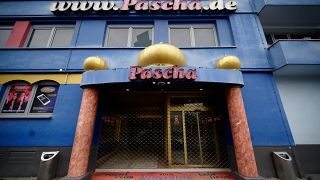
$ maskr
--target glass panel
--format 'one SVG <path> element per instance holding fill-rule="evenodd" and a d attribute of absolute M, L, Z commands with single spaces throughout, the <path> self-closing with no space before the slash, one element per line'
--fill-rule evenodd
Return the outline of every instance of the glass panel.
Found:
<path fill-rule="evenodd" d="M 3 47 L 5 47 L 5 45 L 8 39 L 12 29 L 0 29 L 0 48 Z"/>
<path fill-rule="evenodd" d="M 200 149 L 200 141 L 199 136 L 200 134 L 198 126 L 199 121 L 198 116 L 198 112 L 190 111 L 186 111 L 185 113 L 186 133 L 187 148 L 188 154 L 187 153 L 188 159 L 188 164 L 191 165 L 200 165 L 202 160 Z"/>
<path fill-rule="evenodd" d="M 56 100 L 58 93 L 59 85 L 38 85 L 38 87 L 35 95 L 30 113 L 53 113 L 54 108 Z"/>
<path fill-rule="evenodd" d="M 318 39 L 319 36 L 315 34 L 290 34 L 290 38 L 293 39 Z"/>
<path fill-rule="evenodd" d="M 208 104 L 208 100 L 206 98 L 202 97 L 187 97 L 189 98 L 184 97 L 180 98 L 179 97 L 177 98 L 171 98 L 170 100 L 170 104 L 171 106 L 175 106 L 192 107 L 201 107 Z"/>
<path fill-rule="evenodd" d="M 198 112 L 199 125 L 201 141 L 201 148 L 202 152 L 201 157 L 202 155 L 203 163 L 204 165 L 213 164 L 215 158 L 220 158 L 220 152 L 222 152 L 220 149 L 217 139 L 217 132 L 214 132 L 215 128 L 214 120 L 213 119 L 212 112 L 206 111 L 201 111 L 203 112 Z"/>
<path fill-rule="evenodd" d="M 293 39 L 302 39 L 306 37 L 306 35 L 298 34 L 290 34 L 290 38 Z"/>
<path fill-rule="evenodd" d="M 272 38 L 270 34 L 266 34 L 268 35 L 265 35 L 266 39 L 268 45 L 272 45 L 273 43 L 273 42 Z"/>
<path fill-rule="evenodd" d="M 37 29 L 33 30 L 33 32 L 29 41 L 28 47 L 47 47 L 47 44 L 50 37 L 51 31 L 51 29 Z"/>
<path fill-rule="evenodd" d="M 194 28 L 195 46 L 198 47 L 209 47 L 216 46 L 214 35 L 214 33 L 213 28 Z"/>
<path fill-rule="evenodd" d="M 214 119 L 213 121 L 212 113 L 208 111 L 185 111 L 186 133 L 186 137 L 188 153 L 188 165 L 214 165 L 215 161 L 219 161 L 219 163 L 222 158 L 220 153 L 224 151 L 220 149 L 220 144 L 224 142 L 217 142 L 217 133 L 214 132 L 215 128 Z"/>
<path fill-rule="evenodd" d="M 55 34 L 51 47 L 69 47 L 72 39 L 74 30 L 72 29 L 57 29 L 55 33 Z"/>
<path fill-rule="evenodd" d="M 144 47 L 148 46 L 152 44 L 152 29 L 150 28 L 133 28 L 132 33 L 132 42 L 131 46 L 134 47 Z"/>
<path fill-rule="evenodd" d="M 311 37 L 311 39 L 320 39 L 320 35 L 318 34 L 312 34 L 307 37 Z"/>
<path fill-rule="evenodd" d="M 182 116 L 182 112 L 180 111 L 173 111 L 171 112 L 170 113 L 171 133 L 171 144 L 172 160 L 172 164 L 175 165 L 183 165 L 185 164 L 184 157 L 184 146 L 183 129 Z"/>
<path fill-rule="evenodd" d="M 276 40 L 281 39 L 288 39 L 287 35 L 285 34 L 277 34 L 279 35 L 274 35 L 274 37 Z"/>
<path fill-rule="evenodd" d="M 106 46 L 109 47 L 127 47 L 128 39 L 128 29 L 130 28 L 115 28 L 111 27 L 113 28 L 109 28 L 109 31 L 107 37 L 108 37 Z"/>
<path fill-rule="evenodd" d="M 190 29 L 188 28 L 170 28 L 170 41 L 172 45 L 174 45 L 178 47 L 191 47 Z"/>
<path fill-rule="evenodd" d="M 3 106 L 2 113 L 24 113 L 25 111 L 30 98 L 32 89 L 32 85 L 21 85 L 13 84 L 15 85 L 11 85 L 10 89 L 6 98 Z"/>

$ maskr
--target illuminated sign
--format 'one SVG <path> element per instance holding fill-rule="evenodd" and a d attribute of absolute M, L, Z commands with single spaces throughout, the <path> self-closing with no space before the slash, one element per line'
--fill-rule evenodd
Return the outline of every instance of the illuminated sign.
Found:
<path fill-rule="evenodd" d="M 189 69 L 185 70 L 184 68 L 180 68 L 176 66 L 170 67 L 164 69 L 156 68 L 155 69 L 151 68 L 145 68 L 145 69 L 140 66 L 131 66 L 130 69 L 130 74 L 129 79 L 131 80 L 135 80 L 139 78 L 143 80 L 148 79 L 155 79 L 153 80 L 162 79 L 180 79 L 195 80 L 197 77 L 197 73 L 196 69 Z"/>
<path fill-rule="evenodd" d="M 131 10 L 140 11 L 197 11 L 223 11 L 221 10 L 229 11 L 233 11 L 237 9 L 237 0 L 229 0 L 225 2 L 225 0 L 211 0 L 207 1 L 193 0 L 190 1 L 186 0 L 155 0 L 151 1 L 145 0 L 128 0 L 118 1 L 106 0 L 104 1 L 59 1 L 53 2 L 50 9 L 53 13 L 70 12 L 87 12 L 92 11 L 96 12 L 103 11 L 101 12 L 120 11 L 127 11 Z"/>

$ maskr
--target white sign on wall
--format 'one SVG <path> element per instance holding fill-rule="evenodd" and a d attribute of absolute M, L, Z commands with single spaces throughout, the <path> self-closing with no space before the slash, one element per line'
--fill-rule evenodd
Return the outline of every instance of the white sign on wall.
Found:
<path fill-rule="evenodd" d="M 229 1 L 221 0 L 213 0 L 209 1 L 193 0 L 190 1 L 186 0 L 154 0 L 150 1 L 146 0 L 128 0 L 118 1 L 106 0 L 104 1 L 59 1 L 53 2 L 50 9 L 53 13 L 64 12 L 83 12 L 94 11 L 92 12 L 100 11 L 104 12 L 115 11 L 126 11 L 130 10 L 141 11 L 194 11 L 203 11 L 208 12 L 213 11 L 235 11 L 237 8 L 237 0 L 227 0 Z"/>

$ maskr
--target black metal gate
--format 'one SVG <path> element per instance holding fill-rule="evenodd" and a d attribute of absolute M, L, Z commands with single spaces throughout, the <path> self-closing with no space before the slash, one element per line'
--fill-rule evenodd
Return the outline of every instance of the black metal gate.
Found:
<path fill-rule="evenodd" d="M 111 100 L 106 106 L 106 110 L 102 116 L 103 124 L 99 145 L 97 159 L 97 168 L 110 169 L 145 169 L 179 167 L 203 167 L 224 168 L 228 168 L 227 152 L 225 143 L 224 124 L 221 115 L 216 114 L 206 102 L 201 102 L 207 98 L 196 96 L 188 96 L 178 97 L 163 95 L 132 95 L 129 97 L 125 97 L 126 95 L 111 96 L 110 99 L 119 99 L 116 101 Z M 178 102 L 181 104 L 174 104 Z"/>

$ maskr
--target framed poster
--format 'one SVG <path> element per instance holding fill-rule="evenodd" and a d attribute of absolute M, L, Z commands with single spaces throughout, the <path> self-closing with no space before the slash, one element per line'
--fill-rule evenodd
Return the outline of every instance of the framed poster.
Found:
<path fill-rule="evenodd" d="M 30 113 L 53 113 L 54 107 L 56 100 L 59 87 L 59 85 L 38 85 L 37 90 L 35 94 L 31 108 Z"/>
<path fill-rule="evenodd" d="M 2 113 L 25 113 L 28 102 L 29 102 L 32 90 L 32 85 L 20 85 L 14 84 L 12 85 L 11 85 L 10 89 L 5 99 L 4 104 L 2 109 Z"/>

